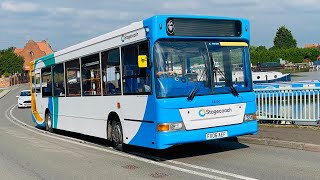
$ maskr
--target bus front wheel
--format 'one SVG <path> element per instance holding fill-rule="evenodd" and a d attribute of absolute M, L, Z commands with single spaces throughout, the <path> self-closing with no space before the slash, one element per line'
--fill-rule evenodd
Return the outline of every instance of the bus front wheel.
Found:
<path fill-rule="evenodd" d="M 118 150 L 123 151 L 123 135 L 121 123 L 118 121 L 113 121 L 112 124 L 112 131 L 111 135 L 112 139 L 112 144 L 114 148 Z"/>
<path fill-rule="evenodd" d="M 49 111 L 48 111 L 45 116 L 45 125 L 46 131 L 48 131 L 52 133 L 53 132 L 52 123 L 52 119 Z"/>

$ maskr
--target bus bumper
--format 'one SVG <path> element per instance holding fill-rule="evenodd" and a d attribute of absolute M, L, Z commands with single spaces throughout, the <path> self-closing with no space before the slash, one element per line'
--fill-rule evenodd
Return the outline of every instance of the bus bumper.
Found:
<path fill-rule="evenodd" d="M 164 149 L 172 146 L 181 144 L 198 142 L 211 141 L 206 139 L 207 132 L 208 133 L 213 133 L 218 132 L 227 131 L 228 136 L 226 137 L 232 137 L 250 134 L 256 134 L 258 131 L 258 122 L 256 121 L 247 121 L 249 122 L 244 122 L 240 124 L 224 126 L 209 128 L 194 130 L 188 130 L 168 132 L 159 132 L 157 135 L 157 149 Z"/>

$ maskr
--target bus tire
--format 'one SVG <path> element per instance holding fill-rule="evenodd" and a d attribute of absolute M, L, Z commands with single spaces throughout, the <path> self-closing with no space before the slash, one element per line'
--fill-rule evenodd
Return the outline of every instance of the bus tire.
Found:
<path fill-rule="evenodd" d="M 123 134 L 122 127 L 120 121 L 112 121 L 112 125 L 111 138 L 113 148 L 120 151 L 123 151 L 123 146 L 124 148 L 123 141 Z"/>
<path fill-rule="evenodd" d="M 46 131 L 48 131 L 52 133 L 53 132 L 52 123 L 52 119 L 49 111 L 47 111 L 45 117 L 45 127 Z"/>

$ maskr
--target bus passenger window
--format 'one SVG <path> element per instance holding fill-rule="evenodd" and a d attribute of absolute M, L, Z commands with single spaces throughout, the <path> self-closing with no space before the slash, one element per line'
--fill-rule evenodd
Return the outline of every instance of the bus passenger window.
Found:
<path fill-rule="evenodd" d="M 101 53 L 102 69 L 103 96 L 104 95 L 117 95 L 121 94 L 121 90 L 120 61 L 120 55 L 119 48 L 117 48 L 112 50 L 106 51 Z"/>
<path fill-rule="evenodd" d="M 52 96 L 52 77 L 51 66 L 50 68 L 42 69 L 41 72 L 42 82 L 41 86 L 42 90 L 42 97 L 45 97 Z"/>
<path fill-rule="evenodd" d="M 64 68 L 63 64 L 58 64 L 53 67 L 53 96 L 58 96 L 62 97 L 65 96 L 65 90 L 64 73 Z"/>
<path fill-rule="evenodd" d="M 71 96 L 81 96 L 80 77 L 80 66 L 79 59 L 76 59 L 65 63 L 65 67 L 66 71 L 65 70 L 66 84 L 66 95 L 70 97 Z"/>
<path fill-rule="evenodd" d="M 83 91 L 82 94 L 84 96 L 90 96 L 101 95 L 101 86 L 100 69 L 100 65 L 99 54 L 95 54 L 85 57 L 81 58 L 81 63 L 82 91 Z"/>
<path fill-rule="evenodd" d="M 123 88 L 124 94 L 150 94 L 151 92 L 151 78 L 150 80 L 151 74 L 150 65 L 147 66 L 149 67 L 143 68 L 139 68 L 138 65 L 138 55 L 147 55 L 149 58 L 149 43 L 147 42 L 141 42 L 143 43 L 138 43 L 124 47 L 122 48 L 123 72 Z"/>
<path fill-rule="evenodd" d="M 36 86 L 35 81 L 35 76 L 34 71 L 30 71 L 31 82 L 32 86 L 31 92 L 34 93 L 35 93 Z"/>

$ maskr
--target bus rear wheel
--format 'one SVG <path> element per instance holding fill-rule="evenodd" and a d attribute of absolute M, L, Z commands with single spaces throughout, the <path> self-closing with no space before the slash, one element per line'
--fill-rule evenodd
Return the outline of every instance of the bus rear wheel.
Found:
<path fill-rule="evenodd" d="M 52 123 L 52 119 L 50 113 L 51 112 L 47 112 L 45 116 L 45 125 L 46 131 L 48 131 L 52 133 L 53 132 Z"/>
<path fill-rule="evenodd" d="M 123 151 L 123 135 L 121 123 L 118 121 L 113 121 L 112 124 L 112 129 L 111 136 L 112 144 L 113 148 L 114 148 L 120 151 Z"/>

